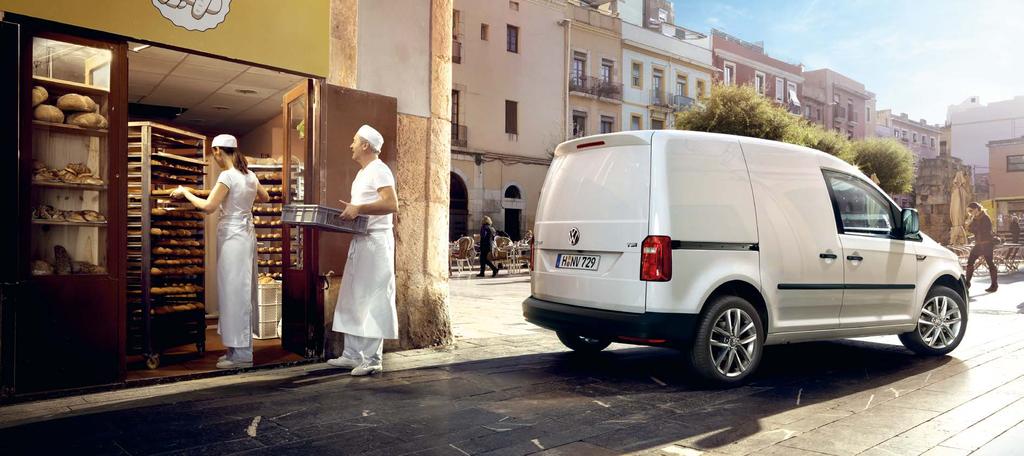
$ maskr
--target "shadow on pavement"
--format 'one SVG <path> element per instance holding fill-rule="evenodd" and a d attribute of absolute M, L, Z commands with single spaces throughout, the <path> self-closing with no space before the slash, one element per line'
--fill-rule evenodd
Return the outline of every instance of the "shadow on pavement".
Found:
<path fill-rule="evenodd" d="M 589 357 L 567 352 L 507 357 L 391 372 L 375 378 L 352 378 L 339 369 L 320 369 L 299 377 L 215 388 L 116 404 L 84 414 L 0 430 L 0 453 L 149 454 L 168 452 L 223 454 L 246 451 L 270 454 L 309 454 L 319 452 L 392 455 L 426 451 L 439 454 L 484 453 L 499 449 L 508 454 L 525 454 L 580 441 L 619 452 L 643 450 L 687 439 L 702 449 L 718 448 L 762 431 L 761 421 L 788 412 L 887 385 L 955 361 L 950 357 L 920 358 L 897 346 L 861 341 L 843 341 L 767 347 L 760 368 L 749 385 L 732 389 L 708 389 L 692 381 L 677 351 L 655 348 L 633 348 L 608 351 Z"/>

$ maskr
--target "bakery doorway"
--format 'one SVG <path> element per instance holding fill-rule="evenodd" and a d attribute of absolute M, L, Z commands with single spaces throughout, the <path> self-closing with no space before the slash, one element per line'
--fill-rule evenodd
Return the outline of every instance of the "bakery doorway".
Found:
<path fill-rule="evenodd" d="M 280 217 L 284 196 L 284 146 L 286 125 L 282 113 L 282 98 L 295 86 L 308 83 L 305 77 L 145 44 L 128 43 L 128 133 L 129 211 L 127 325 L 127 381 L 188 376 L 216 371 L 218 358 L 227 352 L 217 331 L 219 314 L 217 271 L 217 214 L 205 215 L 194 211 L 190 204 L 169 198 L 169 191 L 181 184 L 196 189 L 200 195 L 209 193 L 221 172 L 213 158 L 209 140 L 219 134 L 234 134 L 253 171 L 271 194 L 273 202 L 254 206 L 253 213 L 257 236 L 258 300 L 253 306 L 254 367 L 303 361 L 303 357 L 281 347 L 283 243 Z"/>

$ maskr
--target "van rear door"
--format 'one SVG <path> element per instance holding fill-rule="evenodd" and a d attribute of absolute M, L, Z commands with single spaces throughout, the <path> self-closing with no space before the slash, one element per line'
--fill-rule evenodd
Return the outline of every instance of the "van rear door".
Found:
<path fill-rule="evenodd" d="M 539 299 L 590 308 L 625 312 L 640 313 L 645 311 L 646 282 L 640 280 L 641 245 L 648 233 L 650 189 L 651 132 L 624 132 L 590 137 L 564 143 L 557 148 L 540 196 L 536 219 L 534 271 L 532 275 L 532 294 Z"/>

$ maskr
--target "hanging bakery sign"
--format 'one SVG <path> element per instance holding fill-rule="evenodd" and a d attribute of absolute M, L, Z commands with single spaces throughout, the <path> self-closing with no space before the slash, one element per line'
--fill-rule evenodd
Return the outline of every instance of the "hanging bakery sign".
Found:
<path fill-rule="evenodd" d="M 225 20 L 229 10 L 230 0 L 150 0 L 163 16 L 174 24 L 191 31 L 204 31 L 215 28 Z"/>

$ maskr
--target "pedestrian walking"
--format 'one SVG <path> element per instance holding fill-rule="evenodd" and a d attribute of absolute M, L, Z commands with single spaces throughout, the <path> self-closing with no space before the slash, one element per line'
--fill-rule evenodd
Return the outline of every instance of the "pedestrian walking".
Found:
<path fill-rule="evenodd" d="M 213 156 L 215 161 L 222 170 L 212 191 L 207 199 L 195 196 L 189 188 L 179 186 L 171 195 L 177 198 L 184 197 L 198 209 L 209 214 L 220 208 L 220 215 L 217 231 L 218 264 L 217 268 L 219 316 L 218 331 L 227 350 L 226 354 L 219 358 L 216 367 L 223 369 L 253 366 L 252 321 L 252 309 L 257 299 L 256 274 L 256 243 L 252 212 L 254 201 L 269 202 L 270 197 L 253 172 L 248 169 L 245 157 L 239 149 L 236 138 L 230 135 L 218 135 L 212 140 Z"/>
<path fill-rule="evenodd" d="M 362 214 L 368 216 L 367 233 L 353 236 L 345 266 L 333 321 L 333 331 L 344 333 L 344 348 L 341 357 L 328 360 L 330 366 L 350 368 L 353 377 L 383 372 L 382 356 L 384 339 L 398 339 L 398 327 L 395 294 L 393 214 L 397 212 L 398 204 L 394 174 L 379 157 L 384 140 L 378 130 L 364 124 L 355 135 L 351 145 L 352 157 L 361 167 L 351 186 L 351 202 L 340 201 L 345 208 L 340 218 L 351 220 Z"/>
<path fill-rule="evenodd" d="M 1021 224 L 1021 218 L 1015 215 L 1010 217 L 1010 224 L 1009 228 L 1011 240 L 1012 243 L 1016 244 L 1020 244 Z"/>
<path fill-rule="evenodd" d="M 490 255 L 493 249 L 494 240 L 496 236 L 496 232 L 493 226 L 492 219 L 488 216 L 483 217 L 479 236 L 480 238 L 480 254 L 479 258 L 480 270 L 478 277 L 485 277 L 486 266 L 492 268 L 492 278 L 498 275 L 499 269 L 490 261 Z"/>
<path fill-rule="evenodd" d="M 975 267 L 975 263 L 980 256 L 984 258 L 990 275 L 991 285 L 985 291 L 991 293 L 998 290 L 997 277 L 998 271 L 994 262 L 994 237 L 992 231 L 992 222 L 985 209 L 978 202 L 973 202 L 968 205 L 968 213 L 971 219 L 968 229 L 974 236 L 975 242 L 969 255 L 966 276 L 968 287 L 970 286 Z"/>

